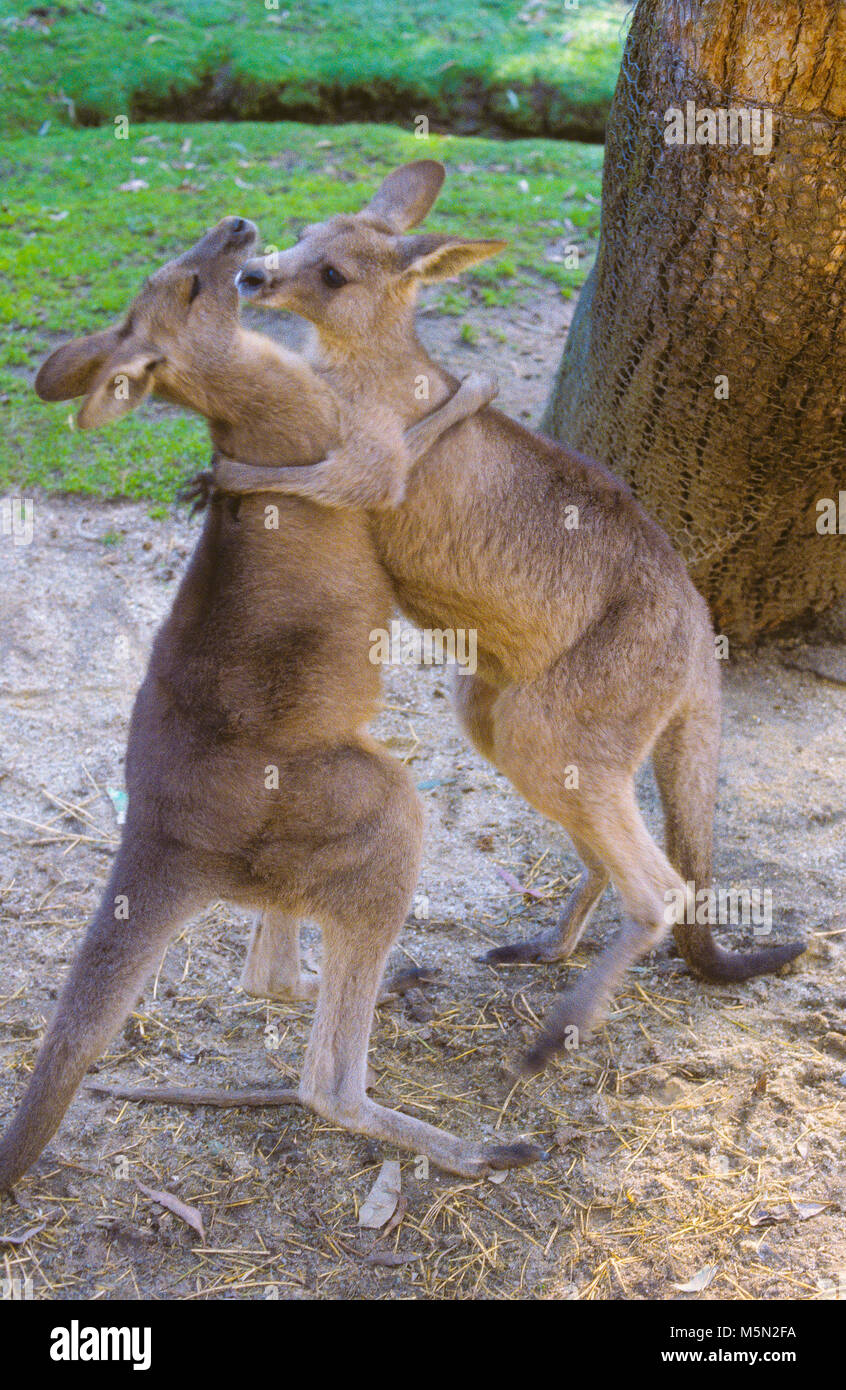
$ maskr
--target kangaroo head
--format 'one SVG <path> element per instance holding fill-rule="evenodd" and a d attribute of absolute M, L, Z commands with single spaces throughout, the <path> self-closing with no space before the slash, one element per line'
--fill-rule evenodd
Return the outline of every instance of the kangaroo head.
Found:
<path fill-rule="evenodd" d="M 507 243 L 497 240 L 475 240 L 443 235 L 404 235 L 424 218 L 438 197 L 446 171 L 437 161 L 423 160 L 405 165 L 388 175 L 368 204 L 356 215 L 339 215 L 305 228 L 295 247 L 248 261 L 238 276 L 238 292 L 270 307 L 289 309 L 312 322 L 324 339 L 351 343 L 373 340 L 373 335 L 388 337 L 396 322 L 407 323 L 421 283 L 449 279 L 502 250 Z"/>
<path fill-rule="evenodd" d="M 251 221 L 227 216 L 182 256 L 168 263 L 148 278 L 129 308 L 122 323 L 60 346 L 42 365 L 35 380 L 35 389 L 44 400 L 63 400 L 86 396 L 77 420 L 82 429 L 102 426 L 132 410 L 151 392 L 198 410 L 207 404 L 218 380 L 223 380 L 234 339 L 239 330 L 239 303 L 234 276 L 255 244 L 257 231 Z"/>

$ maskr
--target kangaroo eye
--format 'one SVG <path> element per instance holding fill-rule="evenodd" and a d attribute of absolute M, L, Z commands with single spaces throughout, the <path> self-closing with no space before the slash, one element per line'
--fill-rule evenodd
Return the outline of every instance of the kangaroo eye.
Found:
<path fill-rule="evenodd" d="M 322 280 L 329 288 L 336 289 L 341 287 L 348 283 L 345 276 L 333 266 L 325 266 L 321 273 Z"/>
<path fill-rule="evenodd" d="M 191 304 L 200 292 L 201 284 L 199 276 L 196 273 L 193 277 L 188 303 Z"/>

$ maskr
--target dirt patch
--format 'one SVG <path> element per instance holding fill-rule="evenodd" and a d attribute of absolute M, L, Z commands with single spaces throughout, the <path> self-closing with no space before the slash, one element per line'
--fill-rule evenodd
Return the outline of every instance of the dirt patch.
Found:
<path fill-rule="evenodd" d="M 619 923 L 618 904 L 609 892 L 571 966 L 492 969 L 476 961 L 486 947 L 548 925 L 577 864 L 558 829 L 533 812 L 463 741 L 450 715 L 442 672 L 390 669 L 377 733 L 412 769 L 430 813 L 420 896 L 391 968 L 419 964 L 440 972 L 435 982 L 389 1002 L 379 1010 L 371 1056 L 377 1098 L 469 1135 L 525 1135 L 549 1148 L 549 1161 L 496 1182 L 466 1183 L 402 1158 L 405 1218 L 388 1239 L 357 1228 L 357 1211 L 389 1151 L 298 1111 L 193 1111 L 130 1105 L 81 1092 L 52 1146 L 0 1211 L 0 1240 L 46 1223 L 22 1246 L 2 1245 L 8 1276 L 31 1280 L 35 1297 L 696 1297 L 829 1297 L 846 1279 L 842 1140 L 846 1079 L 846 874 L 846 686 L 801 668 L 799 643 L 783 657 L 779 649 L 736 660 L 726 671 L 726 715 L 717 839 L 718 883 L 771 891 L 777 938 L 804 933 L 810 948 L 785 977 L 725 988 L 700 985 L 668 947 L 633 972 L 601 1034 L 538 1080 L 517 1085 L 510 1069 L 570 973 L 583 968 Z M 121 785 L 127 719 L 155 629 L 168 608 L 199 528 L 182 512 L 156 523 L 141 505 L 37 499 L 32 544 L 1 543 L 0 808 L 0 1112 L 5 1118 L 19 1095 L 71 954 L 98 899 L 117 835 L 113 797 Z M 312 1010 L 252 1002 L 238 987 L 248 922 L 221 905 L 182 932 L 98 1073 L 116 1083 L 290 1084 L 297 1074 Z M 569 306 L 553 298 L 508 314 L 506 341 L 500 343 L 497 311 L 478 315 L 479 348 L 460 342 L 461 320 L 424 315 L 424 332 L 437 353 L 461 373 L 482 360 L 500 373 L 506 410 L 538 419 Z M 175 1193 L 203 1213 L 207 1242 L 140 1192 L 136 1182 Z M 661 828 L 654 782 L 642 777 L 642 801 L 651 827 Z M 689 1296 L 677 1289 L 706 1267 L 715 1269 L 705 1293 Z M 542 895 L 539 900 L 513 890 L 501 870 Z"/>

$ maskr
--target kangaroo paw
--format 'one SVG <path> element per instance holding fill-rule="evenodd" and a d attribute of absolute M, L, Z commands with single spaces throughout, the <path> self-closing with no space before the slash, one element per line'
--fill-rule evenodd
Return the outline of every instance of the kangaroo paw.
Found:
<path fill-rule="evenodd" d="M 463 379 L 460 389 L 462 397 L 472 397 L 474 401 L 478 401 L 478 409 L 487 404 L 499 394 L 499 385 L 497 379 L 491 374 L 481 371 L 473 371 Z"/>

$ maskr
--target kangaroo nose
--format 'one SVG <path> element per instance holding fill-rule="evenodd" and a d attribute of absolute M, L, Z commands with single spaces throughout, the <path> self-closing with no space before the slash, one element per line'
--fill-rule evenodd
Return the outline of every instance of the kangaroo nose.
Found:
<path fill-rule="evenodd" d="M 248 220 L 240 217 L 225 218 L 218 226 L 225 238 L 224 250 L 240 249 L 247 248 L 254 242 L 257 231 L 255 224 Z"/>
<path fill-rule="evenodd" d="M 242 295 L 249 295 L 262 286 L 267 280 L 266 272 L 259 266 L 251 265 L 241 270 L 236 278 L 236 284 L 239 291 Z"/>

